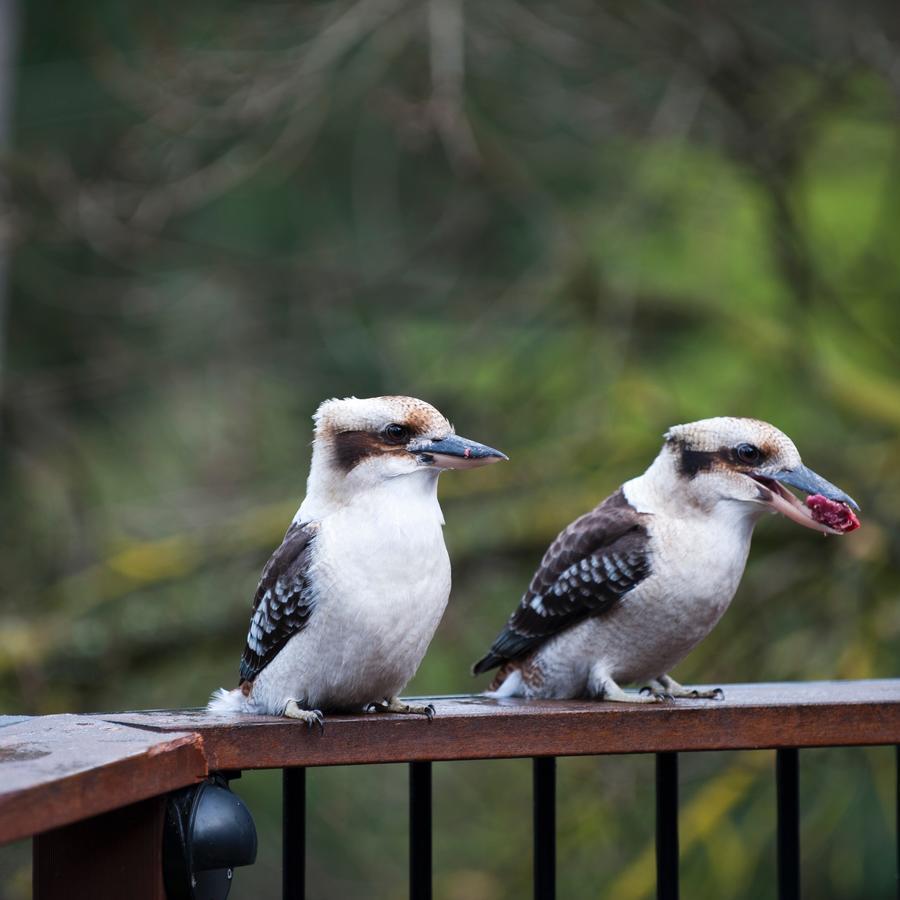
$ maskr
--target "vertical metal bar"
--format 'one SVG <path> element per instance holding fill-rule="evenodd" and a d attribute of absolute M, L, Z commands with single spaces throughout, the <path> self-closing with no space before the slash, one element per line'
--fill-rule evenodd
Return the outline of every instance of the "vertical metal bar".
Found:
<path fill-rule="evenodd" d="M 302 767 L 288 767 L 283 769 L 283 780 L 282 791 L 283 805 L 282 890 L 283 900 L 305 900 L 306 827 L 306 770 Z"/>
<path fill-rule="evenodd" d="M 897 830 L 896 834 L 897 840 L 897 894 L 898 900 L 900 900 L 900 745 L 896 747 L 897 761 L 897 794 L 896 798 L 897 804 Z"/>
<path fill-rule="evenodd" d="M 556 757 L 534 757 L 533 762 L 533 887 L 535 900 L 555 900 L 556 838 Z"/>
<path fill-rule="evenodd" d="M 797 748 L 786 748 L 776 750 L 777 829 L 777 852 L 778 894 L 779 900 L 799 900 L 800 893 L 799 790 L 799 753 Z"/>
<path fill-rule="evenodd" d="M 678 757 L 676 752 L 664 752 L 656 754 L 656 848 L 657 894 L 658 900 L 679 900 L 679 847 L 678 824 Z"/>
<path fill-rule="evenodd" d="M 409 763 L 409 868 L 410 896 L 411 900 L 432 900 L 432 765 L 429 761 Z"/>

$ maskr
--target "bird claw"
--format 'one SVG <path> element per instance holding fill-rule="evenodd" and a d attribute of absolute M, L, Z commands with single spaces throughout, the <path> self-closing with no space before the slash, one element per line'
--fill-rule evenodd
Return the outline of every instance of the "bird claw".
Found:
<path fill-rule="evenodd" d="M 366 712 L 423 715 L 431 722 L 436 714 L 435 708 L 432 704 L 422 705 L 414 705 L 403 703 L 396 698 L 392 698 L 382 702 L 371 703 L 366 708 Z"/>
<path fill-rule="evenodd" d="M 317 709 L 309 710 L 301 708 L 296 700 L 290 700 L 286 705 L 283 714 L 286 718 L 294 719 L 305 723 L 310 732 L 315 724 L 320 730 L 320 734 L 324 734 L 325 726 L 325 720 L 322 711 Z"/>
<path fill-rule="evenodd" d="M 429 723 L 433 720 L 436 713 L 435 707 L 430 703 L 426 705 L 415 705 L 405 704 L 403 709 L 392 709 L 393 712 L 401 712 L 405 714 L 413 714 L 424 715 L 427 719 Z"/>
<path fill-rule="evenodd" d="M 669 701 L 673 701 L 676 699 L 674 694 L 664 691 L 656 690 L 650 686 L 644 686 L 639 690 L 639 695 L 645 697 L 653 697 L 657 702 Z"/>
<path fill-rule="evenodd" d="M 691 698 L 710 699 L 716 701 L 720 701 L 724 700 L 724 691 L 720 688 L 717 687 L 708 691 L 700 691 L 696 689 L 691 690 L 690 695 Z"/>

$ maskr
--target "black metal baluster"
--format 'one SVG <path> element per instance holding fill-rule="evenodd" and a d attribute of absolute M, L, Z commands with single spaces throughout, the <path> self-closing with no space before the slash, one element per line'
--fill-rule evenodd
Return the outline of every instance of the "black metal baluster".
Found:
<path fill-rule="evenodd" d="M 896 798 L 897 804 L 897 892 L 897 897 L 900 898 L 900 745 L 896 747 L 897 761 L 897 794 Z"/>
<path fill-rule="evenodd" d="M 776 750 L 777 829 L 777 852 L 778 894 L 779 900 L 799 900 L 800 894 L 799 803 L 799 753 L 796 747 Z"/>
<path fill-rule="evenodd" d="M 283 769 L 283 779 L 282 790 L 283 808 L 282 812 L 283 824 L 282 872 L 283 900 L 305 900 L 306 818 L 306 770 L 302 767 L 289 767 Z"/>
<path fill-rule="evenodd" d="M 413 762 L 409 764 L 409 875 L 411 900 L 432 900 L 432 762 L 425 762 Z"/>
<path fill-rule="evenodd" d="M 533 879 L 535 900 L 555 900 L 556 840 L 556 757 L 534 757 L 533 762 Z"/>
<path fill-rule="evenodd" d="M 674 752 L 664 752 L 656 754 L 656 846 L 657 896 L 658 900 L 679 900 L 679 849 L 678 826 L 678 755 Z"/>

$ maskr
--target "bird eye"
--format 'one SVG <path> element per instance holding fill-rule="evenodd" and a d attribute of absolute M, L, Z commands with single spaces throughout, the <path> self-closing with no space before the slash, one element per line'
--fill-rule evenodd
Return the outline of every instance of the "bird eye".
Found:
<path fill-rule="evenodd" d="M 762 456 L 761 451 L 754 445 L 747 443 L 739 444 L 735 449 L 735 453 L 739 461 L 746 464 L 756 464 L 761 460 Z"/>
<path fill-rule="evenodd" d="M 382 432 L 386 440 L 392 443 L 399 443 L 406 442 L 409 437 L 409 429 L 405 426 L 393 423 L 386 426 Z"/>

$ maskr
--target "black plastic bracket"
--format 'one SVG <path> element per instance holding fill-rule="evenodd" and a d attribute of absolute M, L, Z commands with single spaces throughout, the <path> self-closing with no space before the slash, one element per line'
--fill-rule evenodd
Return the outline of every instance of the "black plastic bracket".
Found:
<path fill-rule="evenodd" d="M 171 793 L 168 798 L 163 836 L 163 875 L 168 900 L 225 900 L 230 890 L 235 867 L 249 865 L 255 862 L 257 850 L 257 834 L 251 814 L 241 799 L 229 789 L 228 780 L 239 777 L 240 773 L 213 773 L 201 783 Z"/>

